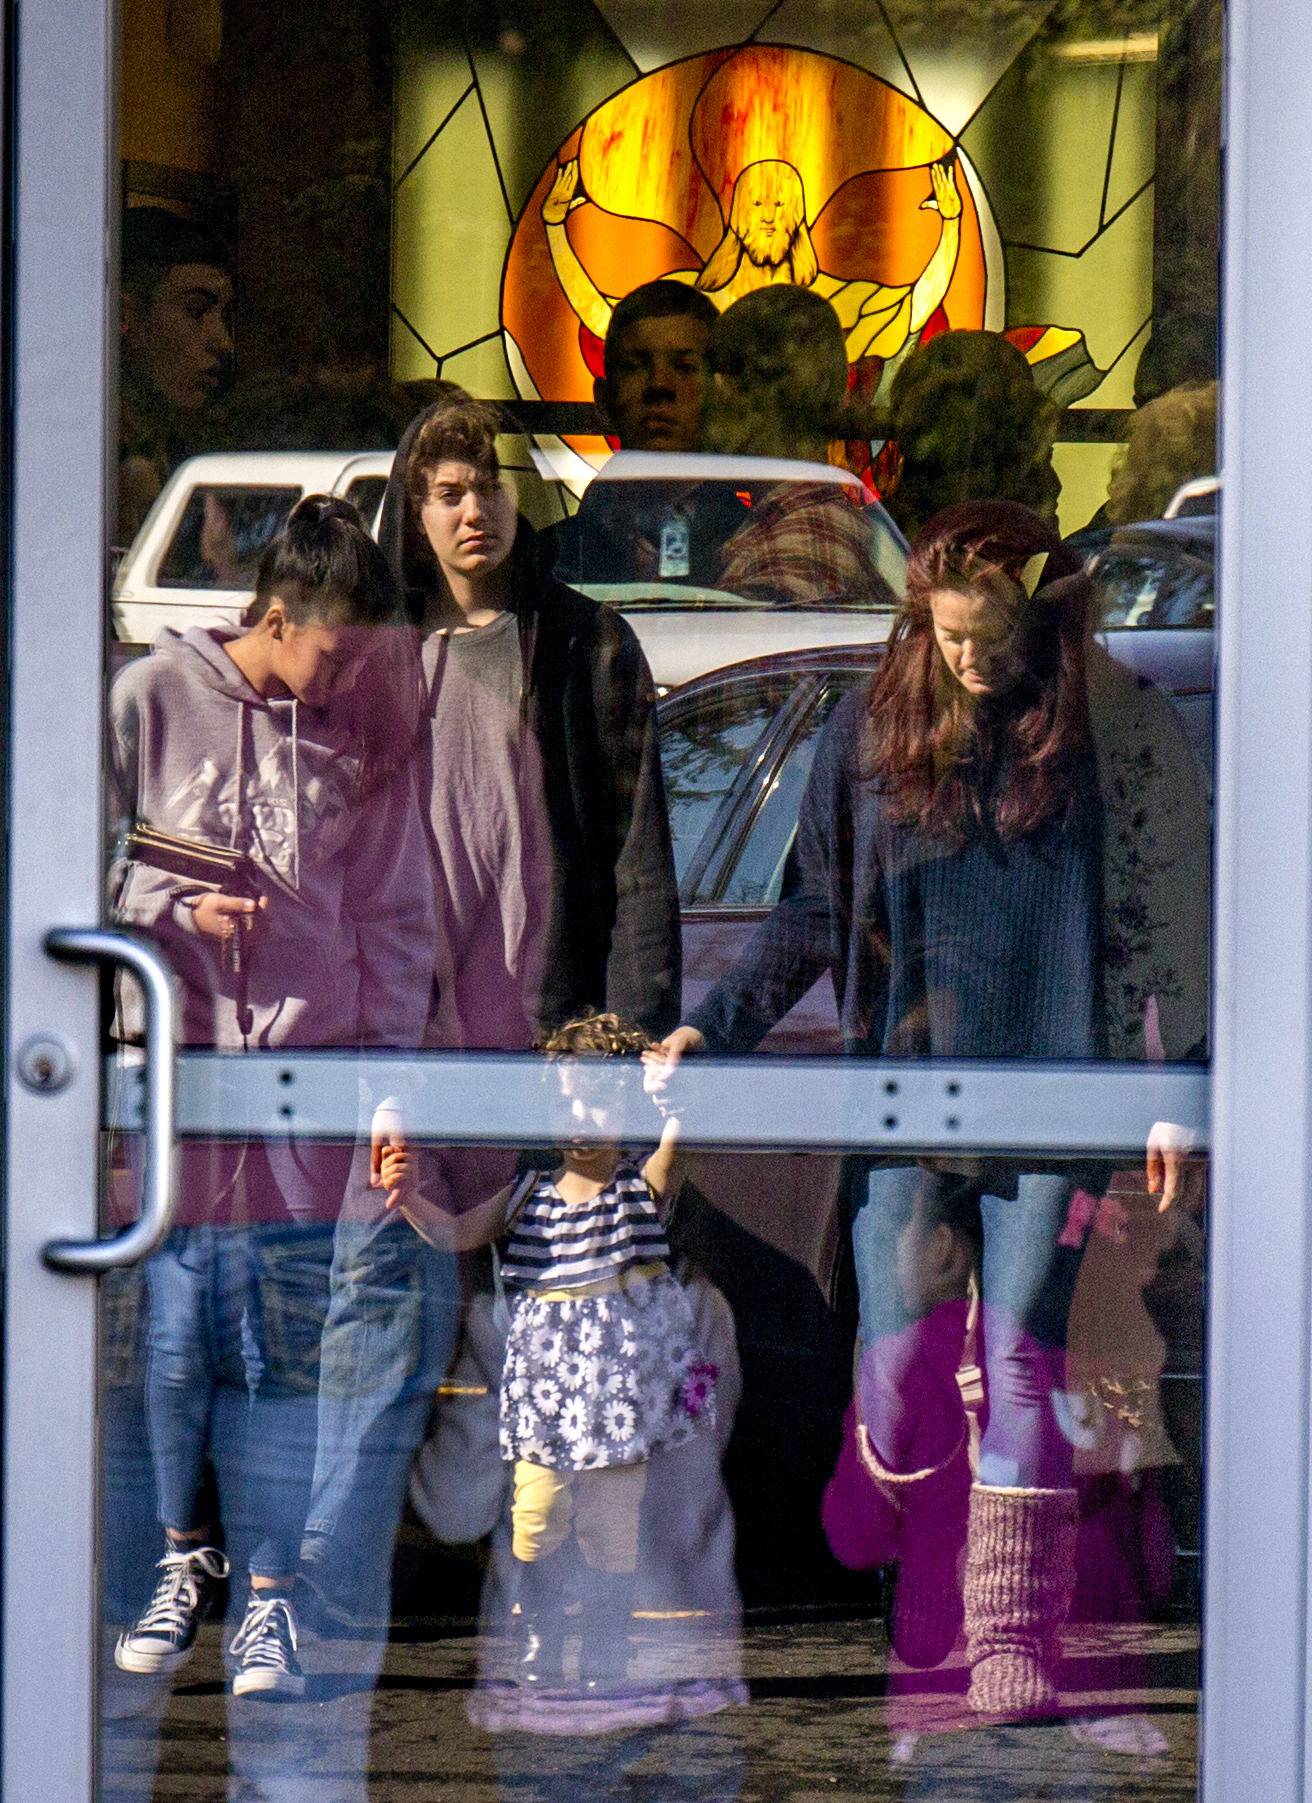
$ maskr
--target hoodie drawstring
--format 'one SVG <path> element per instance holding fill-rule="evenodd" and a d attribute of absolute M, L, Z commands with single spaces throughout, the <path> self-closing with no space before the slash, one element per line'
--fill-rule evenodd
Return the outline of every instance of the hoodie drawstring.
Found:
<path fill-rule="evenodd" d="M 248 976 L 249 944 L 243 941 L 244 925 L 240 919 L 233 922 L 233 937 L 231 943 L 232 969 L 235 983 L 234 1000 L 237 1027 L 242 1039 L 244 1050 L 253 1025 L 253 1019 L 248 1000 Z M 247 704 L 239 699 L 237 705 L 236 789 L 229 849 L 239 851 L 245 807 L 244 753 Z"/>
<path fill-rule="evenodd" d="M 246 712 L 246 704 L 239 699 L 236 703 L 235 793 L 229 850 L 238 851 L 244 803 L 244 732 Z"/>
<path fill-rule="evenodd" d="M 294 812 L 293 819 L 293 857 L 294 883 L 298 896 L 301 888 L 300 841 L 299 760 L 299 700 L 293 695 L 292 706 L 292 733 L 291 737 L 292 755 L 293 799 Z"/>

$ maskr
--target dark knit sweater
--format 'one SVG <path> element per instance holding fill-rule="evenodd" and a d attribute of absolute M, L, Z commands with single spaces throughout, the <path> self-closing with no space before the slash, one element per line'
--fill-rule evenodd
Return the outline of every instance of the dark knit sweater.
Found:
<path fill-rule="evenodd" d="M 846 1046 L 852 1053 L 970 1057 L 1087 1058 L 1103 1052 L 1100 938 L 1102 813 L 1093 756 L 1072 808 L 1017 842 L 978 837 L 956 847 L 890 821 L 876 781 L 858 775 L 862 726 L 870 689 L 864 684 L 841 702 L 819 741 L 781 899 L 739 960 L 690 1018 L 714 1051 L 749 1051 L 828 968 L 832 974 Z"/>

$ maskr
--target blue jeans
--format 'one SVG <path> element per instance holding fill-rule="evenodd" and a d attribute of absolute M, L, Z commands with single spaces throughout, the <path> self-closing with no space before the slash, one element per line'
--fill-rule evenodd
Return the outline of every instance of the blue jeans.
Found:
<path fill-rule="evenodd" d="M 203 1462 L 210 1457 L 218 1474 L 225 1527 L 251 1550 L 246 1554 L 252 1575 L 278 1578 L 295 1573 L 314 1457 L 320 1340 L 328 1304 L 332 1227 L 286 1223 L 243 1227 L 190 1226 L 174 1230 L 146 1265 L 148 1296 L 146 1408 L 161 1522 L 184 1534 L 206 1525 L 195 1519 Z"/>
<path fill-rule="evenodd" d="M 368 1149 L 358 1159 L 348 1203 L 337 1225 L 331 1275 L 331 1297 L 323 1337 L 313 1488 L 305 1521 L 304 1560 L 329 1592 L 351 1574 L 351 1613 L 370 1621 L 386 1618 L 391 1557 L 413 1458 L 424 1437 L 433 1399 L 450 1361 L 459 1314 L 459 1289 L 455 1257 L 431 1248 L 402 1217 L 382 1212 L 379 1193 L 367 1190 Z"/>
<path fill-rule="evenodd" d="M 980 1272 L 982 1357 L 989 1414 L 980 1453 L 980 1482 L 1003 1486 L 1061 1488 L 1071 1484 L 1072 1446 L 1062 1423 L 1066 1332 L 1082 1249 L 1059 1243 L 1078 1181 L 1074 1174 L 990 1173 L 1003 1194 L 982 1193 L 978 1199 L 984 1242 Z M 852 1238 L 860 1301 L 860 1334 L 864 1357 L 899 1342 L 915 1345 L 908 1333 L 918 1322 L 906 1295 L 906 1247 L 899 1274 L 899 1242 L 911 1223 L 920 1186 L 934 1177 L 913 1166 L 871 1169 L 853 1219 Z"/>

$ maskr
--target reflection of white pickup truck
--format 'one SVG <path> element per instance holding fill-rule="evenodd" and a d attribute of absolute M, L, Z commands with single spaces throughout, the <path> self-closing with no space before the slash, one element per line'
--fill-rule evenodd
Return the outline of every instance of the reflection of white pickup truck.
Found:
<path fill-rule="evenodd" d="M 164 487 L 121 565 L 112 589 L 113 623 L 118 639 L 148 644 L 165 624 L 182 631 L 194 625 L 238 624 L 250 598 L 260 554 L 297 502 L 308 492 L 347 496 L 372 523 L 378 511 L 393 458 L 391 451 L 359 453 L 258 452 L 213 454 L 194 458 L 180 466 Z"/>
<path fill-rule="evenodd" d="M 642 488 L 647 500 L 665 484 L 676 498 L 696 485 L 729 491 L 749 510 L 752 500 L 796 484 L 851 499 L 868 545 L 869 562 L 886 584 L 883 604 L 852 596 L 817 598 L 796 606 L 774 606 L 719 588 L 698 586 L 672 571 L 656 570 L 647 581 L 615 581 L 612 572 L 583 570 L 570 578 L 584 592 L 625 612 L 640 639 L 659 688 L 665 690 L 719 667 L 762 655 L 885 639 L 893 621 L 888 592 L 902 594 L 906 546 L 882 506 L 862 503 L 860 484 L 844 470 L 772 460 L 620 452 L 601 469 L 593 483 L 611 487 L 622 504 Z M 276 452 L 212 454 L 190 459 L 171 476 L 120 567 L 112 592 L 114 630 L 119 640 L 148 644 L 163 626 L 238 625 L 249 601 L 260 554 L 304 493 L 331 493 L 349 497 L 375 529 L 393 452 L 360 453 Z M 507 462 L 521 512 L 540 524 L 559 518 L 574 502 L 535 457 L 533 465 Z"/>
<path fill-rule="evenodd" d="M 793 460 L 707 453 L 651 453 L 620 451 L 601 467 L 587 492 L 613 522 L 618 515 L 644 543 L 650 568 L 640 581 L 609 568 L 603 540 L 581 549 L 568 579 L 577 589 L 624 612 L 640 640 L 656 681 L 663 692 L 723 666 L 762 656 L 886 640 L 905 585 L 907 545 L 884 507 L 866 496 L 859 479 L 845 469 Z M 761 562 L 732 547 L 744 547 L 750 522 L 773 509 L 787 539 L 791 599 L 770 600 L 772 552 L 769 537 L 760 546 Z M 700 504 L 738 536 L 716 540 L 718 551 L 699 587 L 694 562 L 692 517 Z M 821 548 L 811 562 L 799 564 L 797 547 L 831 536 L 836 514 L 843 523 L 837 557 Z M 673 527 L 672 557 L 666 557 L 667 532 Z M 735 571 L 744 592 L 734 592 Z"/>

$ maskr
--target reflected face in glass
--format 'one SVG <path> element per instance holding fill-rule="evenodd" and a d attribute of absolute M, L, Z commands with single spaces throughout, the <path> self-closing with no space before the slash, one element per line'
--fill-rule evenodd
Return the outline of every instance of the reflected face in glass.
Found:
<path fill-rule="evenodd" d="M 318 709 L 349 689 L 359 677 L 368 651 L 368 634 L 365 628 L 315 619 L 299 624 L 286 617 L 275 597 L 265 617 L 271 636 L 269 665 L 273 675 L 283 687 L 305 705 Z"/>
<path fill-rule="evenodd" d="M 640 319 L 621 332 L 618 343 L 607 347 L 607 379 L 597 384 L 597 398 L 616 437 L 624 449 L 678 452 L 701 449 L 704 368 L 709 332 L 704 322 L 688 316 Z"/>
<path fill-rule="evenodd" d="M 444 572 L 466 579 L 490 575 L 507 559 L 514 542 L 516 523 L 515 504 L 496 475 L 466 463 L 442 462 L 431 473 L 429 493 L 419 516 L 429 543 Z"/>
<path fill-rule="evenodd" d="M 233 295 L 231 279 L 219 268 L 191 264 L 174 266 L 161 279 L 148 306 L 130 292 L 124 292 L 124 346 L 161 394 L 176 410 L 193 412 L 206 404 L 222 379 L 233 351 L 231 318 Z"/>
<path fill-rule="evenodd" d="M 948 672 L 971 697 L 982 698 L 1007 693 L 1024 674 L 1014 600 L 1008 592 L 1016 587 L 1004 576 L 999 575 L 961 589 L 934 589 L 929 598 L 936 642 Z"/>
<path fill-rule="evenodd" d="M 905 1308 L 914 1319 L 922 1319 L 941 1303 L 962 1297 L 967 1293 L 971 1264 L 971 1250 L 967 1242 L 945 1222 L 928 1224 L 918 1203 L 911 1218 L 898 1237 L 896 1253 L 897 1277 Z"/>

